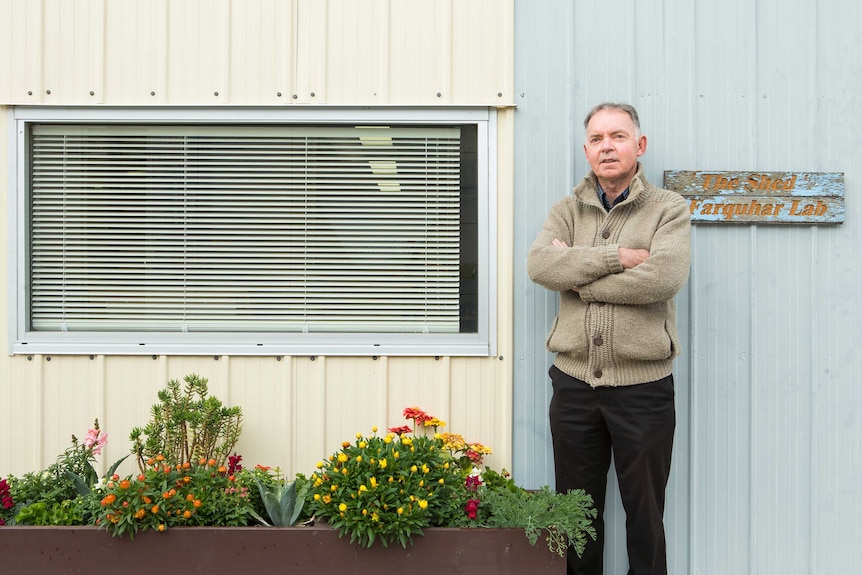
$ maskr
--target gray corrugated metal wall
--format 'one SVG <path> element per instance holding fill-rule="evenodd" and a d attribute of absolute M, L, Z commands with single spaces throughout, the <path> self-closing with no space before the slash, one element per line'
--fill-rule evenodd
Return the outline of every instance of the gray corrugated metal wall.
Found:
<path fill-rule="evenodd" d="M 678 427 L 667 514 L 671 574 L 858 574 L 862 488 L 862 339 L 862 308 L 856 295 L 862 282 L 862 217 L 857 199 L 862 180 L 862 125 L 860 5 L 853 0 L 705 0 L 628 0 L 589 2 L 516 0 L 515 331 L 515 476 L 534 487 L 554 481 L 546 410 L 550 394 L 543 338 L 556 308 L 556 297 L 528 281 L 524 268 L 525 255 L 552 202 L 568 192 L 587 169 L 581 148 L 581 120 L 591 105 L 605 99 L 628 101 L 637 107 L 650 145 L 643 161 L 647 176 L 657 184 L 668 169 L 837 171 L 845 173 L 846 221 L 841 226 L 695 225 L 692 237 L 693 256 L 691 281 L 677 299 L 685 350 L 676 367 Z M 617 498 L 609 509 L 608 574 L 625 574 L 624 516 Z"/>

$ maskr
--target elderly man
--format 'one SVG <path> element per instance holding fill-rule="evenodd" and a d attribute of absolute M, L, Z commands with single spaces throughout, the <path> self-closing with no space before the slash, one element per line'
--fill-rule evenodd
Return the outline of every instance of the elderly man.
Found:
<path fill-rule="evenodd" d="M 672 361 L 680 353 L 674 298 L 688 279 L 690 257 L 690 216 L 687 204 L 679 194 L 653 186 L 646 179 L 637 159 L 647 151 L 647 138 L 641 134 L 637 110 L 626 104 L 600 103 L 585 118 L 586 139 L 584 149 L 591 170 L 568 196 L 554 204 L 528 255 L 528 273 L 533 281 L 560 294 L 559 312 L 546 339 L 547 349 L 556 354 L 549 372 L 554 391 L 549 411 L 554 453 L 556 489 L 561 492 L 580 487 L 592 495 L 598 513 L 596 542 L 589 542 L 582 557 L 569 553 L 569 574 L 603 574 L 603 542 L 606 483 L 612 453 L 626 515 L 629 575 L 663 574 L 667 572 L 663 515 L 675 425 Z"/>

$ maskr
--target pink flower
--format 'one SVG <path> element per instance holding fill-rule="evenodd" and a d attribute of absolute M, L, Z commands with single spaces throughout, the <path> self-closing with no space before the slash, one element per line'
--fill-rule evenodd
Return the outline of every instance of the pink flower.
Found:
<path fill-rule="evenodd" d="M 85 447 L 91 451 L 93 455 L 100 455 L 102 447 L 107 443 L 108 434 L 102 434 L 98 428 L 93 429 L 88 429 L 87 436 L 84 441 Z"/>

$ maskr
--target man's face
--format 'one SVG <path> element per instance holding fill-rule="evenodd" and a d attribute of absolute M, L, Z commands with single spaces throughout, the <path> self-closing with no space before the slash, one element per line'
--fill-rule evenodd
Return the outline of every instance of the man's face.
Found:
<path fill-rule="evenodd" d="M 646 152 L 646 137 L 637 133 L 633 121 L 627 113 L 617 110 L 601 110 L 593 115 L 589 122 L 586 132 L 585 154 L 592 170 L 604 187 L 608 184 L 627 186 L 637 169 L 637 158 Z"/>

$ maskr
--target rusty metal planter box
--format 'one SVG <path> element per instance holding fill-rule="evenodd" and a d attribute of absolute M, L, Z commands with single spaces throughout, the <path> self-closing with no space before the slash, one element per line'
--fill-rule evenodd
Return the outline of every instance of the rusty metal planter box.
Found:
<path fill-rule="evenodd" d="M 105 531 L 92 527 L 42 527 L 0 526 L 0 564 L 3 575 L 85 573 L 89 575 L 130 575 L 162 573 L 205 573 L 209 575 L 251 573 L 258 575 L 279 574 L 382 574 L 420 572 L 454 574 L 494 573 L 500 575 L 521 575 L 525 573 L 565 574 L 566 560 L 551 553 L 542 538 L 532 547 L 522 530 L 433 528 L 425 530 L 424 536 L 414 537 L 413 546 L 406 549 L 397 544 L 386 547 L 376 544 L 369 550 L 339 538 L 337 531 L 327 527 L 266 528 L 262 527 L 175 527 L 164 533 L 142 532 L 133 539 L 113 537 Z"/>

